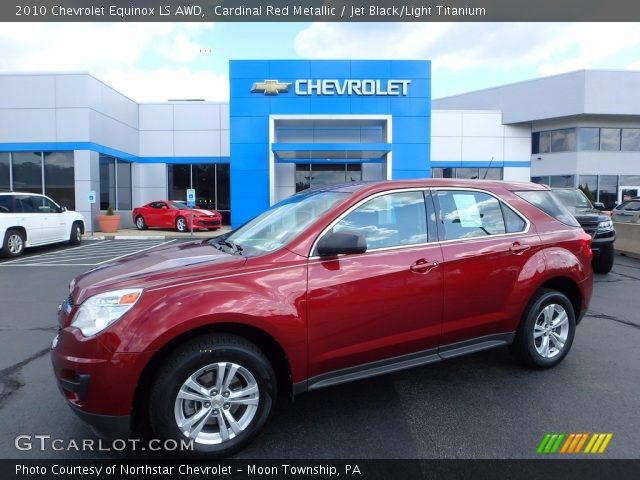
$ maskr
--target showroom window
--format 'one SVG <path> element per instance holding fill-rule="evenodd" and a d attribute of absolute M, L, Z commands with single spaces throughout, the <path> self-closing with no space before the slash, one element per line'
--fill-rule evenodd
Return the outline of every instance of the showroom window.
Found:
<path fill-rule="evenodd" d="M 576 150 L 576 128 L 557 129 L 556 130 L 532 133 L 532 153 L 548 153 L 574 151 Z"/>
<path fill-rule="evenodd" d="M 168 194 L 170 200 L 186 201 L 187 189 L 192 188 L 196 190 L 196 206 L 200 208 L 220 211 L 223 218 L 223 223 L 230 224 L 230 164 L 169 164 L 168 169 Z"/>
<path fill-rule="evenodd" d="M 362 164 L 356 164 L 335 163 L 329 164 L 308 164 L 296 164 L 295 180 L 296 184 L 296 193 L 311 187 L 325 185 L 331 185 L 362 181 Z"/>
<path fill-rule="evenodd" d="M 71 210 L 75 209 L 74 168 L 74 155 L 72 151 L 45 152 L 0 152 L 0 191 L 11 191 L 35 193 L 48 195 L 57 203 Z"/>
<path fill-rule="evenodd" d="M 104 155 L 100 155 L 99 163 L 100 169 L 100 210 L 106 210 L 110 207 L 118 210 L 132 210 L 132 182 L 131 163 L 112 157 Z"/>
<path fill-rule="evenodd" d="M 71 210 L 75 209 L 74 167 L 74 157 L 73 152 L 44 152 L 44 164 L 45 194 L 55 200 L 59 204 Z"/>
<path fill-rule="evenodd" d="M 410 191 L 387 194 L 379 196 L 368 201 L 350 213 L 333 227 L 332 232 L 339 232 L 360 234 L 366 239 L 367 249 L 387 248 L 396 246 L 418 244 L 427 242 L 426 212 L 423 191 Z"/>
<path fill-rule="evenodd" d="M 493 180 L 503 180 L 503 168 L 491 167 L 471 168 L 467 167 L 463 168 L 441 168 L 437 167 L 432 169 L 432 178 L 449 178 L 470 179 Z"/>
<path fill-rule="evenodd" d="M 640 129 L 622 129 L 621 142 L 621 151 L 640 151 Z"/>
<path fill-rule="evenodd" d="M 600 151 L 620 151 L 621 129 L 617 128 L 600 128 Z"/>
<path fill-rule="evenodd" d="M 578 129 L 578 149 L 582 151 L 595 151 L 599 150 L 600 138 L 600 129 L 596 127 L 582 127 Z"/>
<path fill-rule="evenodd" d="M 11 187 L 10 154 L 7 152 L 0 152 L 0 191 L 10 191 Z"/>

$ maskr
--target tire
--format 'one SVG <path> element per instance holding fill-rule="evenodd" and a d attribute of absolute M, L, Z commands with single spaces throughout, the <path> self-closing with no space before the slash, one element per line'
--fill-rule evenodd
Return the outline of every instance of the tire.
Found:
<path fill-rule="evenodd" d="M 185 217 L 179 215 L 176 219 L 176 230 L 180 232 L 186 232 L 187 230 L 187 223 Z"/>
<path fill-rule="evenodd" d="M 569 300 L 563 293 L 548 289 L 540 289 L 532 299 L 527 308 L 520 323 L 514 342 L 511 346 L 512 353 L 528 367 L 536 369 L 547 369 L 555 366 L 563 360 L 571 348 L 575 333 L 575 315 L 573 307 Z M 550 326 L 546 326 L 547 321 L 551 321 Z M 553 327 L 556 322 L 557 326 Z"/>
<path fill-rule="evenodd" d="M 277 397 L 277 384 L 276 377 L 270 362 L 256 346 L 242 338 L 233 335 L 220 334 L 199 337 L 185 344 L 169 357 L 161 367 L 152 385 L 149 398 L 149 415 L 151 427 L 157 437 L 163 439 L 184 440 L 193 439 L 193 451 L 181 452 L 209 458 L 228 456 L 244 447 L 260 432 L 270 415 Z M 228 402 L 234 395 L 238 398 L 235 404 Z M 219 380 L 223 388 L 216 393 L 216 387 L 220 387 Z M 202 420 L 190 421 L 200 415 Z M 231 427 L 230 418 L 235 422 L 235 427 Z M 233 371 L 231 379 L 224 377 Z M 181 391 L 184 398 L 177 397 Z M 229 387 L 223 386 L 230 380 Z M 220 420 L 225 425 L 221 429 Z M 185 427 L 179 428 L 179 422 Z M 244 390 L 246 395 L 239 395 Z"/>
<path fill-rule="evenodd" d="M 145 230 L 148 228 L 144 219 L 141 215 L 138 215 L 136 218 L 135 223 L 138 230 Z"/>
<path fill-rule="evenodd" d="M 75 221 L 72 225 L 69 239 L 69 243 L 72 245 L 77 245 L 81 243 L 82 237 L 82 227 L 80 223 Z"/>
<path fill-rule="evenodd" d="M 25 239 L 23 234 L 18 230 L 14 229 L 10 229 L 5 233 L 5 237 L 0 252 L 4 257 L 17 257 L 21 255 L 24 251 L 25 245 Z"/>
<path fill-rule="evenodd" d="M 595 273 L 605 274 L 610 272 L 613 266 L 614 260 L 614 253 L 613 244 L 610 244 L 600 249 L 598 257 L 592 260 L 593 269 Z"/>

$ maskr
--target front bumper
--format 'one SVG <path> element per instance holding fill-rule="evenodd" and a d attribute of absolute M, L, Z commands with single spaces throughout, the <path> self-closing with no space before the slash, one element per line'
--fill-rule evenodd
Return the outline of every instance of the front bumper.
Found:
<path fill-rule="evenodd" d="M 88 423 L 98 435 L 109 438 L 127 438 L 130 430 L 130 418 L 132 413 L 136 388 L 144 367 L 151 357 L 151 353 L 115 353 L 106 348 L 98 337 L 86 338 L 76 328 L 68 327 L 61 330 L 52 343 L 51 358 L 54 373 L 60 391 L 76 414 Z"/>
<path fill-rule="evenodd" d="M 615 241 L 616 235 L 615 231 L 611 231 L 603 234 L 596 235 L 592 240 L 591 248 L 593 252 L 594 256 L 598 256 L 603 249 L 612 248 Z"/>

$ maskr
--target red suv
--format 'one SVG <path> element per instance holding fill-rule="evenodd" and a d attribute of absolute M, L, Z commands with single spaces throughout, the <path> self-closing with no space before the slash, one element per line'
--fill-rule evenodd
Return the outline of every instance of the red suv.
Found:
<path fill-rule="evenodd" d="M 505 345 L 529 367 L 542 369 L 555 366 L 568 354 L 577 324 L 586 312 L 592 293 L 591 238 L 544 185 L 442 179 L 353 184 L 309 190 L 288 198 L 236 230 L 218 238 L 155 249 L 115 261 L 75 278 L 59 313 L 60 330 L 52 345 L 53 367 L 61 389 L 71 408 L 102 436 L 121 438 L 140 425 L 150 425 L 158 439 L 193 440 L 197 454 L 227 455 L 247 444 L 266 423 L 279 393 L 287 396 Z"/>

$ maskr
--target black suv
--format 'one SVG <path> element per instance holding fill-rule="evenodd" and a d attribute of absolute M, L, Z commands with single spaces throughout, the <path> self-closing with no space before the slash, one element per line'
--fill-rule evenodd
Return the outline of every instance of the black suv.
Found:
<path fill-rule="evenodd" d="M 552 190 L 558 200 L 569 209 L 585 231 L 592 236 L 592 244 L 593 258 L 592 263 L 594 272 L 599 273 L 608 273 L 611 269 L 613 265 L 614 244 L 616 233 L 611 219 L 596 208 L 582 191 L 576 188 L 552 188 Z"/>

